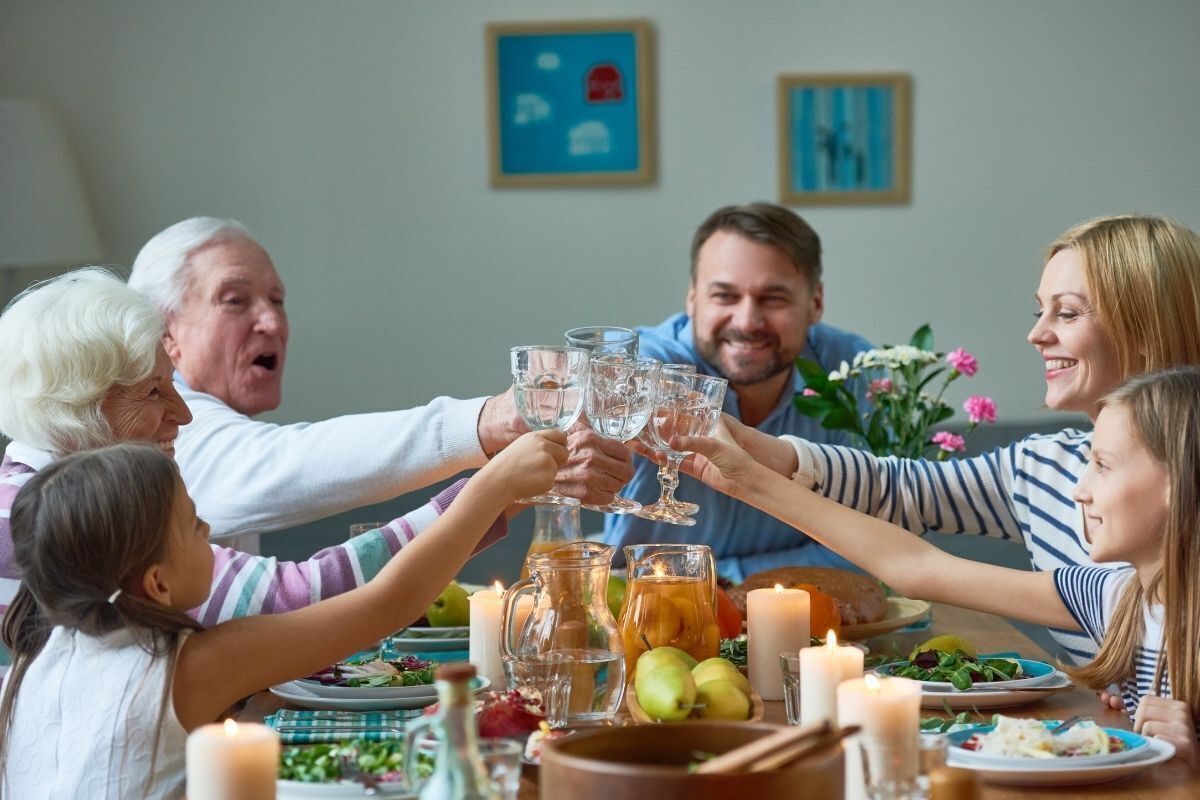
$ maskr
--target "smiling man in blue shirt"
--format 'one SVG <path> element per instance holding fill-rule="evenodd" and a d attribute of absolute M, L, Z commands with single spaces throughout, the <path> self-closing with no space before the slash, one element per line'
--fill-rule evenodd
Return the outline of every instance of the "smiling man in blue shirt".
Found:
<path fill-rule="evenodd" d="M 693 363 L 699 372 L 729 379 L 724 410 L 747 424 L 772 435 L 793 434 L 815 442 L 850 445 L 845 433 L 823 430 L 818 422 L 797 412 L 792 399 L 805 388 L 793 361 L 800 355 L 832 370 L 871 345 L 863 337 L 820 323 L 824 307 L 820 239 L 806 222 L 788 209 L 765 202 L 720 208 L 699 225 L 691 247 L 691 280 L 684 313 L 675 314 L 654 328 L 640 328 L 640 353 L 670 363 Z M 694 528 L 646 520 L 630 515 L 607 515 L 603 539 L 610 544 L 667 543 L 702 543 L 712 546 L 720 574 L 736 581 L 762 569 L 788 565 L 851 566 L 839 556 L 775 519 L 681 474 L 677 498 L 700 504 Z M 635 475 L 622 494 L 649 506 L 659 495 L 656 464 L 636 457 Z"/>

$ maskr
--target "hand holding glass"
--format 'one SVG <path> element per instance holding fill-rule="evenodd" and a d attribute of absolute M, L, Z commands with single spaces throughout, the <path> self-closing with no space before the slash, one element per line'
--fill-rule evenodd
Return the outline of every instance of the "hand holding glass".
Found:
<path fill-rule="evenodd" d="M 590 377 L 586 395 L 586 412 L 589 424 L 598 435 L 624 443 L 636 437 L 646 425 L 652 408 L 655 386 L 662 364 L 655 359 L 625 355 L 604 355 L 593 352 L 590 368 Z M 620 514 L 633 513 L 643 508 L 641 503 L 616 496 L 607 505 L 589 505 L 584 507 L 595 511 Z"/>
<path fill-rule="evenodd" d="M 589 355 L 587 350 L 573 347 L 551 346 L 526 346 L 511 348 L 511 361 L 515 401 L 520 415 L 532 430 L 556 429 L 566 431 L 573 425 L 581 413 L 588 376 Z M 533 504 L 579 505 L 579 500 L 564 496 L 552 490 L 541 495 L 523 499 L 519 502 Z"/>

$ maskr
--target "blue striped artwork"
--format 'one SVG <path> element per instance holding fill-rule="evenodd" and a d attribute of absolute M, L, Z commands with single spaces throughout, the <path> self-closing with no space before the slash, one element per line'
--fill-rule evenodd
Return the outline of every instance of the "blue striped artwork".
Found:
<path fill-rule="evenodd" d="M 895 188 L 896 180 L 894 157 L 894 90 L 892 86 L 848 85 L 844 86 L 792 86 L 789 91 L 792 172 L 790 180 L 794 192 L 836 192 L 887 191 Z"/>

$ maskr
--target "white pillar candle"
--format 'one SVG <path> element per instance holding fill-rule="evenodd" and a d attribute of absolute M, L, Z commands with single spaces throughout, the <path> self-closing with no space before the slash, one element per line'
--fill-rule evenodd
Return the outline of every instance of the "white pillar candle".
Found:
<path fill-rule="evenodd" d="M 203 725 L 188 736 L 186 747 L 186 793 L 189 800 L 273 800 L 276 796 L 276 779 L 280 757 L 280 738 L 276 732 L 264 725 L 227 720 L 222 724 Z"/>
<path fill-rule="evenodd" d="M 504 588 L 497 580 L 492 587 L 478 591 L 469 597 L 470 613 L 468 661 L 477 667 L 477 675 L 490 679 L 493 690 L 502 691 L 506 681 L 501 654 L 500 645 Z M 515 612 L 515 636 L 519 639 L 520 631 L 532 610 L 532 597 L 523 594 L 518 600 Z"/>
<path fill-rule="evenodd" d="M 779 583 L 772 589 L 757 589 L 747 593 L 748 659 L 749 680 L 753 688 L 766 700 L 778 701 L 784 698 L 783 681 L 779 657 L 782 652 L 796 651 L 808 646 L 810 642 L 810 596 L 805 590 L 785 589 Z"/>
<path fill-rule="evenodd" d="M 920 683 L 904 678 L 879 678 L 869 673 L 862 678 L 842 682 L 837 688 L 837 713 L 839 726 L 860 725 L 861 732 L 847 743 L 846 779 L 847 797 L 861 792 L 863 768 L 860 758 L 862 742 L 866 742 L 870 751 L 870 765 L 871 783 L 876 786 L 882 784 L 905 785 L 916 780 L 919 737 Z"/>
<path fill-rule="evenodd" d="M 842 681 L 862 677 L 864 666 L 864 652 L 856 647 L 848 646 L 839 646 L 834 631 L 828 631 L 825 646 L 803 648 L 799 651 L 800 723 L 804 724 L 826 720 L 837 722 L 837 687 Z"/>

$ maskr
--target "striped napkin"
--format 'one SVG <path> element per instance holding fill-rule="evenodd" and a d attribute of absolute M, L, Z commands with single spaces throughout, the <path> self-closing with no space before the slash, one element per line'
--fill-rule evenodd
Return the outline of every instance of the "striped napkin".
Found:
<path fill-rule="evenodd" d="M 364 712 L 325 711 L 281 709 L 264 719 L 265 724 L 278 732 L 283 742 L 289 744 L 306 744 L 336 742 L 357 739 L 373 741 L 403 740 L 407 721 L 423 715 L 423 709 Z"/>

